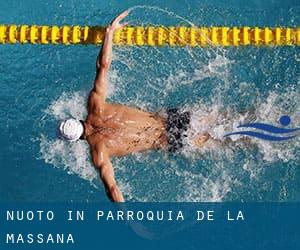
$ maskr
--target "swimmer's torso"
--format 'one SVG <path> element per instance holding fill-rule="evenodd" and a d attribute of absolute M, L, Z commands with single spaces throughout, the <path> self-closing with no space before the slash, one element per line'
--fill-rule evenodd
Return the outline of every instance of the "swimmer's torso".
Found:
<path fill-rule="evenodd" d="M 101 105 L 90 95 L 89 105 L 88 109 L 89 113 L 85 122 L 91 127 L 92 127 L 91 132 L 87 137 L 87 139 L 92 148 L 99 143 L 104 143 L 110 156 L 121 156 L 136 152 L 152 149 L 164 147 L 166 146 L 166 138 L 165 123 L 163 119 L 153 114 L 122 105 L 105 103 Z"/>

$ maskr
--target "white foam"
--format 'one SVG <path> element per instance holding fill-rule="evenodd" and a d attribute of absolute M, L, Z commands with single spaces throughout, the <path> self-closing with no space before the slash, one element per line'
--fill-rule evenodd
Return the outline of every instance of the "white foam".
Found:
<path fill-rule="evenodd" d="M 267 121 L 276 125 L 280 124 L 279 123 L 279 119 L 283 114 L 287 114 L 292 118 L 292 127 L 300 127 L 300 105 L 299 107 L 300 99 L 300 94 L 292 89 L 287 89 L 286 91 L 280 94 L 273 92 L 270 93 L 266 101 L 258 105 L 257 112 L 257 121 Z M 290 160 L 295 160 L 300 159 L 297 150 L 299 150 L 300 144 L 300 138 L 299 136 L 294 139 L 286 142 L 287 143 L 274 143 L 261 140 L 255 140 L 255 142 L 264 156 L 264 160 L 272 162 L 273 161 L 280 160 L 284 162 L 288 162 Z"/>
<path fill-rule="evenodd" d="M 52 140 L 48 139 L 45 135 L 41 135 L 40 142 L 40 151 L 41 157 L 45 162 L 54 166 L 55 167 L 63 168 L 69 174 L 75 174 L 84 179 L 90 181 L 92 184 L 95 178 L 96 179 L 98 175 L 94 168 L 91 164 L 90 161 L 88 145 L 84 141 L 79 141 L 75 143 L 69 143 L 58 139 Z"/>
<path fill-rule="evenodd" d="M 56 101 L 52 102 L 50 106 L 45 110 L 45 113 L 55 118 L 60 120 L 70 118 L 68 117 L 73 117 L 79 119 L 84 119 L 87 114 L 86 108 L 86 103 L 87 93 L 81 93 L 77 92 L 73 93 L 66 93 L 64 92 Z"/>
<path fill-rule="evenodd" d="M 225 140 L 224 135 L 233 131 L 240 131 L 247 130 L 243 128 L 237 129 L 239 125 L 250 121 L 259 122 L 270 123 L 279 126 L 278 122 L 280 117 L 287 112 L 291 117 L 294 127 L 299 127 L 299 121 L 300 107 L 296 104 L 300 102 L 300 94 L 292 90 L 288 90 L 284 93 L 278 94 L 271 92 L 264 102 L 258 102 L 253 112 L 248 112 L 241 114 L 236 111 L 228 109 L 224 111 L 224 105 L 218 101 L 210 105 L 199 103 L 193 107 L 185 107 L 185 110 L 192 110 L 191 123 L 191 128 L 188 132 L 188 136 L 186 142 L 185 142 L 188 147 L 186 147 L 184 152 L 187 154 L 197 151 L 202 153 L 208 150 L 220 150 L 220 147 Z M 263 155 L 265 161 L 272 161 L 281 160 L 285 162 L 296 158 L 297 156 L 295 151 L 300 145 L 300 138 L 298 137 L 291 141 L 284 143 L 276 143 L 253 138 L 249 138 L 251 143 L 257 145 L 260 151 Z M 217 141 L 211 143 L 207 143 L 203 148 L 199 148 L 195 147 L 193 140 L 199 135 L 203 134 L 208 132 L 212 138 Z M 247 136 L 235 135 L 230 137 L 232 141 L 240 141 L 241 138 L 245 138 Z M 238 146 L 243 146 L 246 151 L 249 143 L 243 143 Z M 290 106 L 290 111 L 286 108 Z"/>
<path fill-rule="evenodd" d="M 184 194 L 177 197 L 177 201 L 191 201 L 196 202 L 203 201 L 210 202 L 214 201 L 215 202 L 222 201 L 231 190 L 232 183 L 233 181 L 228 173 L 221 163 L 221 165 L 215 165 L 212 172 L 216 173 L 217 172 L 216 176 L 211 175 L 206 177 L 201 174 L 194 174 L 188 171 L 184 170 L 179 172 L 178 174 L 183 177 L 183 182 L 184 182 L 183 186 Z"/>
<path fill-rule="evenodd" d="M 40 158 L 44 160 L 47 163 L 59 168 L 66 170 L 70 174 L 76 174 L 80 177 L 91 182 L 98 176 L 94 168 L 91 164 L 89 155 L 89 151 L 87 143 L 83 141 L 78 141 L 74 143 L 66 142 L 57 138 L 52 139 L 46 135 L 42 134 L 39 140 L 40 142 Z M 70 116 L 79 119 L 84 119 L 86 115 L 86 99 L 87 95 L 77 92 L 73 93 L 63 93 L 57 100 L 53 101 L 49 107 L 44 111 L 49 118 L 48 120 L 54 119 L 56 124 L 59 120 L 69 118 Z M 55 131 L 55 127 L 51 129 Z"/>

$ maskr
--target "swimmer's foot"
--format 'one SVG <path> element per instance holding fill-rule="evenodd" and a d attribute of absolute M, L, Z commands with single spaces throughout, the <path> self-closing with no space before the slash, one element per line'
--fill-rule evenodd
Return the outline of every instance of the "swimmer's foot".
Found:
<path fill-rule="evenodd" d="M 193 141 L 194 145 L 197 147 L 201 147 L 212 137 L 207 133 L 200 135 L 196 137 Z"/>

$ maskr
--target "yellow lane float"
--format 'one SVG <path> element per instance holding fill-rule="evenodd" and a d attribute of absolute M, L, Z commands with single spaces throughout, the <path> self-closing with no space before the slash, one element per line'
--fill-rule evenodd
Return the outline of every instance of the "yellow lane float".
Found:
<path fill-rule="evenodd" d="M 118 45 L 139 46 L 187 46 L 194 47 L 198 46 L 202 47 L 207 46 L 245 46 L 249 45 L 256 46 L 300 46 L 300 27 L 193 27 L 187 27 L 181 26 L 177 27 L 151 26 L 146 27 L 138 26 L 135 27 L 126 27 L 115 32 L 114 37 L 114 44 Z M 17 43 L 24 44 L 28 43 L 33 44 L 62 44 L 67 45 L 86 44 L 101 44 L 103 41 L 106 27 L 95 26 L 91 27 L 87 26 L 48 26 L 26 25 L 0 25 L 0 44 L 15 44 Z"/>

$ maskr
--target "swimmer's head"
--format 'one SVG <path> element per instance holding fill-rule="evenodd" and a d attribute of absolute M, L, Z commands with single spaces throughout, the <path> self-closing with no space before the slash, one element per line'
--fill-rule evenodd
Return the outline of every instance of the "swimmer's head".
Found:
<path fill-rule="evenodd" d="M 84 126 L 82 122 L 76 119 L 70 118 L 71 119 L 64 120 L 59 123 L 58 130 L 58 135 L 61 139 L 72 142 L 76 141 L 80 139 L 84 132 Z"/>

